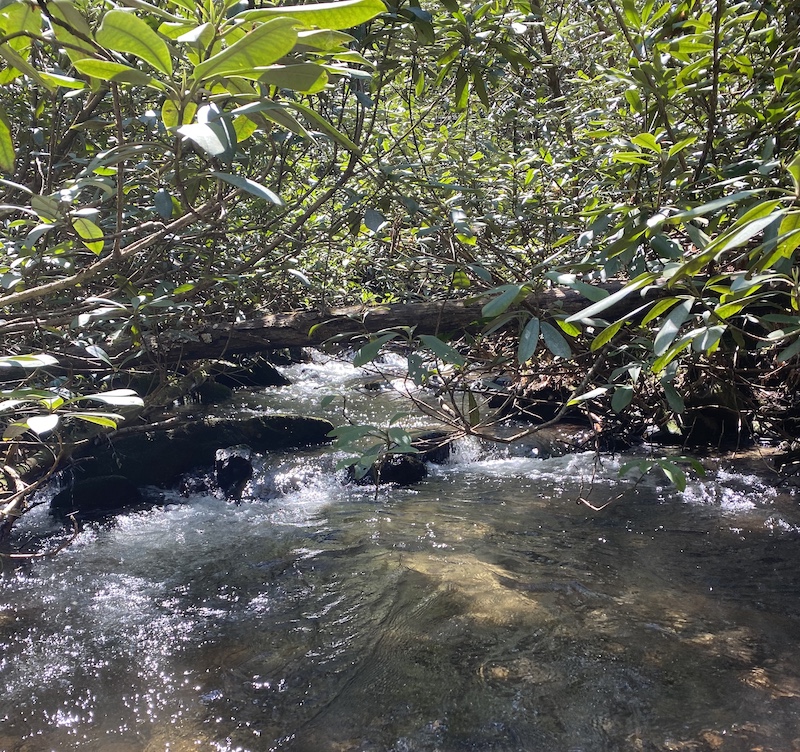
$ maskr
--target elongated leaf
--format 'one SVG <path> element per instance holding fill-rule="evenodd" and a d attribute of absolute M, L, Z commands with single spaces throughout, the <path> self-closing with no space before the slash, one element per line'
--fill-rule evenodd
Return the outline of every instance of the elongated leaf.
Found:
<path fill-rule="evenodd" d="M 200 81 L 216 76 L 234 75 L 240 71 L 248 71 L 256 68 L 269 66 L 291 51 L 297 39 L 296 22 L 288 18 L 276 18 L 258 26 L 229 47 L 196 66 L 194 70 L 194 77 Z"/>
<path fill-rule="evenodd" d="M 77 217 L 72 220 L 73 227 L 85 246 L 94 253 L 98 255 L 102 252 L 104 246 L 102 229 L 91 221 L 83 217 Z"/>
<path fill-rule="evenodd" d="M 211 156 L 223 158 L 232 157 L 233 145 L 231 141 L 229 132 L 224 127 L 220 121 L 209 123 L 193 123 L 179 127 L 176 132 L 195 143 L 204 151 Z"/>
<path fill-rule="evenodd" d="M 524 286 L 509 284 L 496 288 L 495 292 L 500 291 L 500 294 L 484 305 L 482 309 L 482 317 L 489 319 L 496 317 L 505 311 L 518 297 Z"/>
<path fill-rule="evenodd" d="M 150 76 L 144 72 L 126 65 L 114 62 L 89 58 L 82 58 L 73 62 L 76 69 L 86 75 L 102 80 L 108 80 L 120 83 L 126 83 L 134 85 L 146 85 L 152 80 Z"/>
<path fill-rule="evenodd" d="M 716 346 L 727 329 L 727 325 L 719 325 L 715 326 L 707 327 L 693 340 L 692 349 L 697 352 L 709 351 Z"/>
<path fill-rule="evenodd" d="M 56 428 L 60 421 L 59 415 L 55 414 L 48 414 L 29 417 L 26 422 L 29 429 L 38 435 L 50 432 Z"/>
<path fill-rule="evenodd" d="M 131 12 L 114 9 L 105 13 L 100 27 L 95 36 L 97 42 L 108 49 L 118 52 L 129 53 L 145 61 L 164 74 L 172 75 L 172 62 L 167 44 L 144 21 Z"/>
<path fill-rule="evenodd" d="M 779 235 L 784 238 L 780 242 L 777 250 L 781 257 L 786 258 L 790 257 L 800 244 L 800 212 L 794 211 L 786 214 L 781 222 L 779 230 Z"/>
<path fill-rule="evenodd" d="M 715 212 L 730 205 L 746 200 L 759 193 L 759 189 L 753 189 L 739 192 L 707 203 L 675 214 L 669 217 L 668 222 L 673 223 L 684 221 L 700 216 L 704 216 Z"/>
<path fill-rule="evenodd" d="M 26 354 L 28 355 L 6 356 L 0 357 L 0 368 L 7 367 L 19 367 L 30 370 L 57 364 L 58 360 L 54 357 L 46 354 Z"/>
<path fill-rule="evenodd" d="M 559 331 L 546 321 L 542 321 L 540 327 L 545 344 L 553 355 L 567 359 L 571 357 L 572 353 L 571 348 L 567 341 Z"/>
<path fill-rule="evenodd" d="M 800 353 L 800 336 L 793 343 L 781 351 L 777 356 L 777 362 L 785 362 Z"/>
<path fill-rule="evenodd" d="M 124 420 L 123 416 L 111 413 L 105 413 L 89 411 L 78 411 L 69 413 L 69 417 L 79 419 L 86 422 L 110 428 L 116 428 L 119 422 Z"/>
<path fill-rule="evenodd" d="M 102 403 L 118 407 L 135 406 L 143 406 L 143 401 L 134 390 L 128 389 L 117 389 L 101 393 L 85 395 L 79 399 L 98 401 Z"/>
<path fill-rule="evenodd" d="M 335 128 L 317 113 L 312 109 L 298 102 L 288 101 L 288 105 L 302 114 L 315 126 L 323 133 L 328 136 L 353 153 L 360 154 L 360 149 L 350 139 Z M 265 116 L 270 117 L 270 112 L 265 112 Z"/>
<path fill-rule="evenodd" d="M 656 335 L 654 341 L 654 353 L 659 356 L 664 354 L 669 348 L 681 327 L 687 319 L 694 303 L 694 299 L 688 299 L 677 305 L 669 314 Z"/>
<path fill-rule="evenodd" d="M 297 21 L 307 28 L 316 27 L 323 29 L 339 30 L 351 28 L 366 22 L 387 10 L 384 3 L 379 0 L 342 0 L 338 2 L 316 3 L 300 6 L 284 6 L 246 11 L 239 15 L 250 20 L 260 18 L 280 16 L 286 16 Z"/>
<path fill-rule="evenodd" d="M 656 462 L 670 481 L 675 486 L 678 491 L 682 492 L 685 490 L 687 483 L 687 479 L 684 471 L 676 464 L 667 460 L 660 460 Z"/>
<path fill-rule="evenodd" d="M 671 383 L 664 383 L 663 388 L 669 405 L 672 410 L 677 413 L 683 413 L 685 409 L 685 404 L 683 399 Z"/>
<path fill-rule="evenodd" d="M 604 386 L 595 388 L 587 392 L 570 399 L 567 404 L 571 406 L 605 395 L 611 387 L 608 386 Z"/>
<path fill-rule="evenodd" d="M 616 388 L 612 397 L 611 406 L 613 411 L 618 414 L 625 410 L 631 403 L 634 395 L 634 388 L 630 385 L 621 385 Z"/>
<path fill-rule="evenodd" d="M 540 322 L 538 318 L 532 317 L 526 325 L 520 338 L 518 349 L 518 361 L 521 365 L 527 362 L 534 354 L 538 345 L 540 333 Z"/>
<path fill-rule="evenodd" d="M 653 282 L 656 278 L 655 274 L 649 273 L 640 276 L 633 280 L 623 288 L 586 308 L 581 311 L 566 318 L 565 321 L 570 322 L 575 322 L 584 321 L 595 317 L 622 300 L 632 293 Z"/>
<path fill-rule="evenodd" d="M 290 65 L 273 65 L 264 70 L 260 69 L 254 72 L 256 79 L 262 83 L 304 93 L 315 93 L 324 89 L 328 82 L 328 75 L 326 70 L 321 66 L 311 63 L 299 63 Z"/>
<path fill-rule="evenodd" d="M 656 140 L 656 138 L 650 133 L 643 133 L 632 138 L 631 142 L 640 147 L 656 153 L 661 153 L 662 149 Z"/>
<path fill-rule="evenodd" d="M 14 173 L 15 153 L 11 130 L 11 125 L 4 111 L 0 111 L 0 169 L 8 173 Z"/>
<path fill-rule="evenodd" d="M 67 55 L 72 62 L 95 55 L 95 47 L 86 39 L 91 39 L 92 32 L 85 18 L 72 0 L 51 0 L 47 4 L 48 14 L 53 18 L 52 27 L 54 36 L 57 40 L 69 45 L 64 48 Z M 82 36 L 79 36 L 72 32 L 76 32 Z"/>
<path fill-rule="evenodd" d="M 375 359 L 384 345 L 390 341 L 400 336 L 399 333 L 393 332 L 381 336 L 363 346 L 355 355 L 353 359 L 353 366 L 360 367 Z"/>
<path fill-rule="evenodd" d="M 429 335 L 419 335 L 419 339 L 424 347 L 430 350 L 439 358 L 445 362 L 463 367 L 465 363 L 465 359 L 463 355 L 456 350 L 450 345 L 444 342 L 437 337 Z"/>
<path fill-rule="evenodd" d="M 227 183 L 243 190 L 257 197 L 279 206 L 283 206 L 284 202 L 278 195 L 265 186 L 253 180 L 224 172 L 214 171 L 211 174 Z"/>
<path fill-rule="evenodd" d="M 625 323 L 624 320 L 620 320 L 604 328 L 594 339 L 591 344 L 590 349 L 593 352 L 598 350 L 611 341 Z"/>

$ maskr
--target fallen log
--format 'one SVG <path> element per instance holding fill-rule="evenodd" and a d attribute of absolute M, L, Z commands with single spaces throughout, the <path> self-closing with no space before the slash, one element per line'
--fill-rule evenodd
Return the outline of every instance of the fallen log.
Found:
<path fill-rule="evenodd" d="M 354 306 L 326 311 L 312 310 L 273 314 L 233 324 L 215 324 L 197 333 L 198 338 L 173 344 L 166 340 L 159 341 L 157 351 L 169 361 L 176 356 L 184 360 L 211 359 L 285 348 L 318 346 L 332 339 L 343 342 L 391 328 L 412 327 L 417 335 L 452 335 L 477 330 L 483 325 L 482 310 L 488 297 L 464 300 L 436 301 L 387 305 L 372 307 Z M 554 288 L 530 295 L 524 305 L 533 311 L 575 313 L 591 304 L 582 294 L 572 289 Z M 639 303 L 632 303 L 625 300 L 607 310 L 607 315 L 615 317 L 641 303 L 641 297 L 631 294 Z M 622 288 L 622 284 L 610 283 L 602 287 L 610 293 Z"/>

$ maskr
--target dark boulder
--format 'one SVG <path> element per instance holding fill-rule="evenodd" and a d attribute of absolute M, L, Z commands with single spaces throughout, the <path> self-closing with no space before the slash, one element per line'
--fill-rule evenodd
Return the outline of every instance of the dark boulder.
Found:
<path fill-rule="evenodd" d="M 260 357 L 246 360 L 237 365 L 220 363 L 211 371 L 216 383 L 233 389 L 239 387 L 249 387 L 254 388 L 263 387 L 288 386 L 291 382 L 277 370 L 275 366 L 265 359 Z"/>
<path fill-rule="evenodd" d="M 99 441 L 91 450 L 91 455 L 79 460 L 76 471 L 84 477 L 107 475 L 122 475 L 137 485 L 168 485 L 174 483 L 184 474 L 196 468 L 211 466 L 215 462 L 217 450 L 244 444 L 257 453 L 325 444 L 331 441 L 327 434 L 333 429 L 332 424 L 322 419 L 296 416 L 274 415 L 240 419 L 211 419 L 191 421 L 169 430 L 152 430 Z"/>
<path fill-rule="evenodd" d="M 107 515 L 119 510 L 138 505 L 143 501 L 140 491 L 129 478 L 119 475 L 104 475 L 76 480 L 53 497 L 50 504 L 50 512 L 61 519 L 73 514 L 78 519 L 93 519 Z"/>
<path fill-rule="evenodd" d="M 214 476 L 217 485 L 229 499 L 236 499 L 240 498 L 245 485 L 253 475 L 253 468 L 249 453 L 245 447 L 245 451 L 238 449 L 233 452 L 229 450 L 217 450 L 214 468 Z"/>
<path fill-rule="evenodd" d="M 392 483 L 401 486 L 406 486 L 418 483 L 429 474 L 425 463 L 413 454 L 399 454 L 397 455 L 390 455 L 375 463 L 369 471 L 361 478 L 356 478 L 355 465 L 348 466 L 346 470 L 346 480 L 360 485 Z"/>
<path fill-rule="evenodd" d="M 233 391 L 231 387 L 213 380 L 207 380 L 195 388 L 192 392 L 192 396 L 201 404 L 211 405 L 214 404 L 222 404 L 230 400 L 233 395 Z"/>
<path fill-rule="evenodd" d="M 453 434 L 445 431 L 430 431 L 414 437 L 411 445 L 420 451 L 415 456 L 423 462 L 429 462 L 435 464 L 443 464 L 447 462 L 452 453 Z"/>

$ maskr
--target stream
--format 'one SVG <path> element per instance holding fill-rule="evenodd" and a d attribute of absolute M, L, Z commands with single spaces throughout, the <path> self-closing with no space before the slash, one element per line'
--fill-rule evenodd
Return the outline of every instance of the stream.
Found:
<path fill-rule="evenodd" d="M 487 446 L 464 440 L 446 465 L 432 466 L 430 477 L 410 488 L 345 486 L 334 468 L 341 454 L 329 447 L 262 457 L 240 503 L 170 491 L 158 507 L 86 525 L 73 544 L 53 558 L 26 562 L 0 579 L 0 750 L 7 752 L 301 751 L 306 752 L 602 752 L 800 750 L 800 513 L 795 492 L 782 488 L 759 458 L 723 462 L 680 494 L 660 476 L 618 479 L 623 457 L 597 459 L 591 452 L 547 457 L 531 443 L 511 447 Z M 392 394 L 357 388 L 372 377 L 346 363 L 322 360 L 283 369 L 295 383 L 290 387 L 237 393 L 235 404 L 215 409 L 220 415 L 291 411 L 342 420 L 336 404 L 320 410 L 323 395 L 345 395 L 352 419 L 381 422 L 403 405 Z M 42 505 L 21 519 L 16 534 L 22 543 L 47 530 L 55 541 L 63 534 Z M 428 419 L 410 414 L 403 425 L 425 428 Z M 597 507 L 615 500 L 599 512 L 578 501 L 581 495 Z"/>

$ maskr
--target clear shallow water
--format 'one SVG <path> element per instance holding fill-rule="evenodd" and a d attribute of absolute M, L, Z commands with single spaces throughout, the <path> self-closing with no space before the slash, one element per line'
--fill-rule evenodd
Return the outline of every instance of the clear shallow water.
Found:
<path fill-rule="evenodd" d="M 205 750 L 400 751 L 793 750 L 800 740 L 800 556 L 797 499 L 771 486 L 767 475 L 722 469 L 677 494 L 656 478 L 619 483 L 617 459 L 598 466 L 590 453 L 543 460 L 522 449 L 491 451 L 466 443 L 453 460 L 412 489 L 362 489 L 341 486 L 332 471 L 335 458 L 324 452 L 267 457 L 250 490 L 253 499 L 236 505 L 209 496 L 169 499 L 175 503 L 84 529 L 75 544 L 51 560 L 37 561 L 0 580 L 0 671 L 5 689 L 0 700 L 0 749 L 10 752 Z M 282 409 L 313 391 L 306 381 L 279 394 Z M 361 414 L 386 412 L 385 396 L 356 404 Z M 42 510 L 34 510 L 19 535 L 49 524 Z M 342 389 L 355 374 L 344 368 L 323 387 Z M 581 493 L 596 505 L 623 494 L 601 513 L 575 502 Z M 276 396 L 247 397 L 254 403 Z"/>

